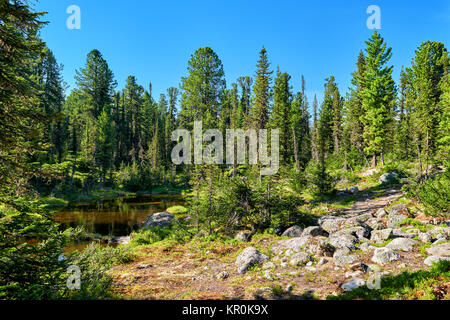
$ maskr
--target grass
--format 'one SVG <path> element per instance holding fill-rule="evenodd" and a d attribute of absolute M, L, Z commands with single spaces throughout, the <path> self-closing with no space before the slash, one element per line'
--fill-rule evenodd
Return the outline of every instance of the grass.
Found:
<path fill-rule="evenodd" d="M 433 265 L 430 271 L 423 270 L 415 272 L 410 272 L 406 271 L 396 276 L 385 277 L 381 279 L 381 288 L 378 290 L 372 290 L 364 286 L 349 292 L 341 294 L 337 296 L 328 296 L 327 300 L 345 300 L 362 299 L 371 300 L 375 299 L 380 300 L 395 300 L 399 299 L 408 300 L 450 300 L 450 293 L 447 288 L 450 280 L 450 261 L 441 261 Z"/>
<path fill-rule="evenodd" d="M 182 215 L 187 213 L 188 211 L 189 210 L 185 207 L 180 205 L 176 205 L 178 206 L 173 206 L 166 209 L 167 212 L 176 215 Z"/>
<path fill-rule="evenodd" d="M 423 232 L 426 232 L 432 228 L 434 226 L 430 225 L 428 226 L 421 222 L 415 219 L 411 218 L 406 218 L 406 219 L 402 221 L 397 224 L 399 227 L 406 226 L 404 225 L 412 226 L 419 230 Z"/>

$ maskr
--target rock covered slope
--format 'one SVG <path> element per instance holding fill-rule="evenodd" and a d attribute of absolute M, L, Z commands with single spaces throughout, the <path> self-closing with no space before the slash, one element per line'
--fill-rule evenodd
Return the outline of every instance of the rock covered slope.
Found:
<path fill-rule="evenodd" d="M 322 298 L 348 291 L 366 285 L 373 285 L 384 276 L 398 274 L 403 271 L 416 271 L 429 268 L 433 262 L 450 259 L 450 222 L 420 221 L 415 219 L 404 204 L 390 205 L 402 195 L 396 190 L 390 190 L 380 197 L 371 199 L 364 195 L 352 205 L 339 213 L 333 213 L 320 217 L 318 224 L 304 229 L 294 226 L 285 231 L 282 238 L 268 235 L 255 235 L 249 242 L 237 241 L 224 243 L 195 241 L 181 246 L 162 245 L 144 248 L 137 263 L 130 266 L 117 266 L 114 271 L 116 291 L 125 297 L 167 299 L 223 299 Z"/>

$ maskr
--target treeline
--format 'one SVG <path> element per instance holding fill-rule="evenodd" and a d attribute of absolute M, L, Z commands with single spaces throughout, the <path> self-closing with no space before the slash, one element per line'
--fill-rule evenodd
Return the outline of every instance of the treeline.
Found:
<path fill-rule="evenodd" d="M 403 68 L 399 86 L 395 84 L 392 76 L 393 66 L 388 63 L 393 53 L 379 33 L 374 32 L 358 56 L 351 86 L 345 96 L 339 91 L 337 81 L 332 75 L 325 80 L 323 101 L 320 106 L 315 96 L 311 107 L 305 93 L 306 82 L 302 76 L 301 91 L 292 92 L 291 75 L 278 69 L 275 74 L 271 68 L 266 49 L 261 50 L 254 77 L 242 76 L 227 88 L 222 62 L 211 48 L 199 48 L 188 62 L 188 75 L 182 78 L 179 88 L 172 87 L 156 101 L 152 96 L 151 84 L 146 89 L 139 84 L 134 76 L 128 76 L 124 89 L 116 91 L 117 84 L 107 63 L 98 50 L 90 51 L 84 67 L 77 71 L 75 89 L 64 99 L 61 70 L 50 51 L 38 65 L 36 76 L 43 90 L 41 102 L 44 114 L 53 119 L 43 131 L 41 140 L 52 145 L 46 153 L 34 159 L 43 163 L 66 163 L 65 182 L 73 183 L 75 170 L 85 173 L 77 183 L 86 188 L 95 185 L 121 184 L 132 189 L 145 188 L 174 181 L 176 172 L 190 172 L 173 166 L 170 157 L 172 147 L 171 134 L 176 128 L 193 129 L 194 120 L 203 120 L 203 129 L 218 128 L 224 131 L 228 128 L 259 129 L 277 127 L 280 131 L 280 160 L 282 165 L 294 167 L 298 171 L 304 171 L 308 165 L 316 167 L 320 192 L 328 190 L 326 166 L 351 170 L 364 166 L 375 166 L 387 157 L 393 160 L 418 159 L 420 163 L 419 174 L 431 163 L 448 160 L 449 75 L 449 54 L 443 43 L 428 41 L 420 44 L 410 67 Z"/>

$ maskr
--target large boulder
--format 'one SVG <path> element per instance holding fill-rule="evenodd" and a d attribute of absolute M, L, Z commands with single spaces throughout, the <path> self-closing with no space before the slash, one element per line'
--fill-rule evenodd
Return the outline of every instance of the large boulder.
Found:
<path fill-rule="evenodd" d="M 155 213 L 150 216 L 146 219 L 142 225 L 143 228 L 156 227 L 164 227 L 171 224 L 174 221 L 172 220 L 176 217 L 174 215 L 167 212 L 162 212 L 158 213 Z"/>
<path fill-rule="evenodd" d="M 444 243 L 443 243 L 436 245 L 434 245 L 426 249 L 426 252 L 431 255 L 440 256 L 445 256 L 450 257 L 450 243 L 448 242 Z"/>
<path fill-rule="evenodd" d="M 450 257 L 436 256 L 429 256 L 424 260 L 424 264 L 428 266 L 432 266 L 434 262 L 435 263 L 436 263 L 440 261 L 447 260 L 445 261 L 450 261 Z"/>
<path fill-rule="evenodd" d="M 336 266 L 344 266 L 352 264 L 358 261 L 359 257 L 358 255 L 354 254 L 347 254 L 350 252 L 346 249 L 340 249 L 336 250 L 333 256 L 333 261 Z"/>
<path fill-rule="evenodd" d="M 355 245 L 358 240 L 357 239 L 357 238 L 350 233 L 342 232 L 345 230 L 342 230 L 342 231 L 334 233 L 329 236 L 329 243 L 335 247 L 338 248 L 346 248 L 350 250 L 354 250 L 356 249 Z"/>
<path fill-rule="evenodd" d="M 243 274 L 247 272 L 248 268 L 259 264 L 264 262 L 265 261 L 269 260 L 269 257 L 268 257 L 257 250 L 257 249 L 253 247 L 249 247 L 245 249 L 238 255 L 235 264 L 237 268 L 237 272 Z"/>
<path fill-rule="evenodd" d="M 301 236 L 303 231 L 302 228 L 296 225 L 294 225 L 283 232 L 281 236 L 286 237 L 291 237 L 291 238 L 295 237 L 299 237 Z"/>
<path fill-rule="evenodd" d="M 407 208 L 404 204 L 397 204 L 393 206 L 390 208 L 389 213 L 387 221 L 387 227 L 390 228 L 397 228 L 399 223 L 403 222 L 406 219 L 411 217 L 411 216 Z"/>
<path fill-rule="evenodd" d="M 274 253 L 278 254 L 286 250 L 291 250 L 296 252 L 300 252 L 305 244 L 309 242 L 312 237 L 308 236 L 304 236 L 300 237 L 297 237 L 289 239 L 280 240 L 273 244 L 272 249 Z"/>
<path fill-rule="evenodd" d="M 393 240 L 385 247 L 395 250 L 408 251 L 412 250 L 414 246 L 418 244 L 419 242 L 415 240 L 407 238 L 397 238 Z"/>
<path fill-rule="evenodd" d="M 372 256 L 372 261 L 379 264 L 384 265 L 390 262 L 400 259 L 400 255 L 389 248 L 383 247 L 384 248 L 379 248 L 375 249 L 373 257 Z"/>
<path fill-rule="evenodd" d="M 319 221 L 321 228 L 330 234 L 339 231 L 344 226 L 347 221 L 347 219 L 338 217 L 330 216 L 323 216 Z"/>
<path fill-rule="evenodd" d="M 328 236 L 328 235 L 321 227 L 317 226 L 311 226 L 304 229 L 301 236 L 310 236 L 314 237 L 319 236 Z"/>
<path fill-rule="evenodd" d="M 381 183 L 393 183 L 398 181 L 400 177 L 398 173 L 396 172 L 389 172 L 380 176 L 379 181 Z"/>

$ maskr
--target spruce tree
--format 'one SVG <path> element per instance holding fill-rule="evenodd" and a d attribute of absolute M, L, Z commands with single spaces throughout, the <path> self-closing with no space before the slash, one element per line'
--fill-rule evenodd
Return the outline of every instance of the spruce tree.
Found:
<path fill-rule="evenodd" d="M 389 49 L 383 39 L 376 30 L 371 37 L 366 43 L 367 47 L 366 49 L 365 70 L 360 80 L 362 87 L 361 95 L 362 99 L 362 110 L 361 121 L 363 125 L 364 150 L 366 154 L 372 156 L 372 165 L 374 168 L 377 164 L 377 156 L 381 154 L 383 160 L 383 153 L 388 137 L 388 127 L 393 119 L 392 109 L 395 102 L 395 85 L 392 76 L 393 66 L 386 66 L 392 55 L 390 46 Z"/>

